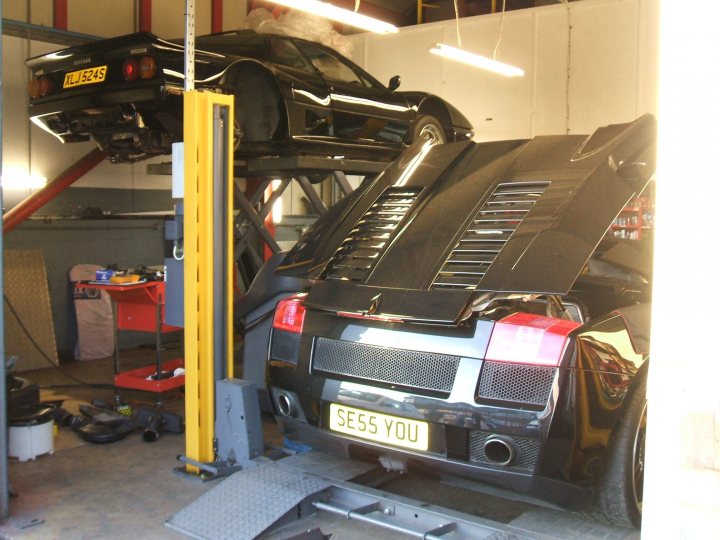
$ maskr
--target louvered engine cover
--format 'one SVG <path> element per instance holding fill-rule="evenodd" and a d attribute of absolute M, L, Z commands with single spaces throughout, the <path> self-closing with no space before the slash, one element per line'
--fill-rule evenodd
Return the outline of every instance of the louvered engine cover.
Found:
<path fill-rule="evenodd" d="M 530 294 L 567 294 L 590 256 L 622 208 L 645 188 L 653 169 L 655 121 L 647 115 L 631 123 L 599 130 L 595 136 L 542 136 L 529 140 L 482 143 L 462 142 L 431 146 L 424 144 L 412 146 L 375 179 L 365 181 L 358 190 L 323 215 L 287 256 L 277 273 L 312 280 L 306 304 L 313 309 L 373 314 L 431 323 L 456 324 L 478 291 Z M 620 174 L 623 164 L 633 164 L 632 174 Z"/>
<path fill-rule="evenodd" d="M 481 208 L 448 257 L 432 284 L 431 288 L 452 288 L 475 289 L 486 272 L 516 229 L 548 186 L 549 182 L 500 183 Z"/>
<path fill-rule="evenodd" d="M 348 236 L 341 244 L 329 262 L 324 273 L 324 279 L 333 279 L 357 281 L 364 281 L 368 276 L 392 239 L 399 225 L 416 199 L 421 190 L 393 186 L 386 189 L 357 223 Z"/>

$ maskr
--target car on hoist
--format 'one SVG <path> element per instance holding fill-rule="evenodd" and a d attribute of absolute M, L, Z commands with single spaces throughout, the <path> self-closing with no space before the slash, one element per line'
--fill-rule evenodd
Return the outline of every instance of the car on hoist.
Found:
<path fill-rule="evenodd" d="M 367 179 L 353 193 L 329 209 L 284 257 L 272 258 L 237 306 L 254 358 L 245 353 L 244 374 L 255 376 L 288 439 L 366 459 L 376 459 L 390 468 L 426 470 L 433 474 L 469 478 L 523 491 L 571 508 L 594 508 L 615 524 L 639 526 L 642 502 L 652 258 L 645 243 L 615 238 L 608 233 L 615 218 L 648 184 L 654 169 L 655 119 L 648 115 L 629 123 L 601 127 L 592 135 L 539 136 L 529 140 L 433 145 L 430 140 L 413 145 L 376 178 Z"/>
<path fill-rule="evenodd" d="M 195 88 L 234 95 L 236 156 L 300 153 L 386 161 L 392 160 L 406 145 L 426 136 L 442 142 L 471 139 L 472 125 L 457 109 L 439 97 L 424 92 L 398 92 L 399 77 L 393 77 L 386 87 L 358 66 L 327 46 L 298 38 L 241 30 L 201 36 L 195 40 Z M 184 49 L 181 40 L 167 41 L 148 33 L 138 33 L 79 45 L 26 60 L 31 70 L 29 116 L 34 123 L 64 142 L 87 141 L 91 136 L 114 162 L 131 162 L 162 154 L 170 154 L 171 143 L 182 140 L 183 121 Z"/>

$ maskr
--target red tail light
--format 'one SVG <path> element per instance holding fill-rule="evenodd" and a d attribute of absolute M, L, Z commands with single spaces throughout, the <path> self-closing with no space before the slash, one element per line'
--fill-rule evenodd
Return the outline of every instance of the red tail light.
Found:
<path fill-rule="evenodd" d="M 124 78 L 128 81 L 133 81 L 138 79 L 140 74 L 138 60 L 134 58 L 128 58 L 123 64 L 122 70 Z"/>
<path fill-rule="evenodd" d="M 40 93 L 42 97 L 49 95 L 53 89 L 53 84 L 51 79 L 44 76 L 39 78 L 40 88 Z"/>
<path fill-rule="evenodd" d="M 49 95 L 53 89 L 53 84 L 51 79 L 46 76 L 41 76 L 35 77 L 29 82 L 28 91 L 31 98 L 35 99 Z"/>
<path fill-rule="evenodd" d="M 145 79 L 150 79 L 154 77 L 156 73 L 157 69 L 157 65 L 155 59 L 149 56 L 146 56 L 141 58 L 138 65 L 139 69 L 139 74 L 140 78 Z"/>
<path fill-rule="evenodd" d="M 40 84 L 38 78 L 34 78 L 29 82 L 28 89 L 29 94 L 32 99 L 36 99 L 40 97 Z"/>
<path fill-rule="evenodd" d="M 572 321 L 524 313 L 515 313 L 495 323 L 486 355 L 486 360 L 514 363 L 530 364 L 548 366 L 558 366 L 562 358 L 568 335 L 581 324 Z"/>
<path fill-rule="evenodd" d="M 306 294 L 298 294 L 286 298 L 280 301 L 276 308 L 273 321 L 273 328 L 299 334 L 302 333 L 303 325 L 306 310 L 303 303 Z"/>

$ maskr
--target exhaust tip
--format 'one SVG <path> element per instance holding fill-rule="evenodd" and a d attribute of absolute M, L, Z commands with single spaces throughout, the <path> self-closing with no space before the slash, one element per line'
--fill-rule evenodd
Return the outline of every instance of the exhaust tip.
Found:
<path fill-rule="evenodd" d="M 287 393 L 283 392 L 278 394 L 276 401 L 279 413 L 285 417 L 290 417 L 295 416 L 295 408 L 293 404 L 292 399 Z"/>
<path fill-rule="evenodd" d="M 483 448 L 486 458 L 493 464 L 504 466 L 509 466 L 516 460 L 516 451 L 511 442 L 501 438 L 494 437 L 488 439 L 484 444 Z"/>

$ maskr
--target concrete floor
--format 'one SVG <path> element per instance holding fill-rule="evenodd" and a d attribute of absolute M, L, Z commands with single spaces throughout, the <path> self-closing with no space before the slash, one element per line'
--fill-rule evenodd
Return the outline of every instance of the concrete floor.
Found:
<path fill-rule="evenodd" d="M 9 521 L 0 526 L 0 538 L 83 540 L 92 538 L 179 539 L 187 537 L 164 526 L 166 520 L 220 482 L 203 483 L 172 472 L 178 464 L 175 456 L 184 453 L 184 436 L 175 434 L 164 434 L 154 443 L 143 442 L 139 433 L 132 433 L 125 440 L 105 445 L 95 445 L 84 442 L 68 427 L 57 430 L 54 454 L 39 456 L 33 461 L 19 462 L 11 457 L 9 465 L 10 483 L 17 496 L 11 499 Z M 412 476 L 403 476 L 384 480 L 381 490 L 446 507 L 519 528 L 530 538 L 638 539 L 639 532 L 607 527 L 584 516 L 552 508 L 539 501 L 502 490 L 469 482 L 460 486 Z M 405 535 L 384 530 L 337 516 L 322 513 L 316 516 L 267 535 L 268 539 L 281 540 L 317 527 L 335 540 L 357 540 L 375 537 L 391 540 L 409 538 Z M 112 401 L 113 390 L 82 387 L 43 389 L 42 400 L 63 399 L 65 408 L 76 414 L 78 404 L 94 398 Z M 65 371 L 87 382 L 108 384 L 112 381 L 112 360 L 102 360 L 63 364 Z M 69 380 L 53 368 L 20 374 L 41 385 L 64 384 Z M 123 353 L 123 368 L 133 368 L 152 362 L 153 350 L 141 349 Z M 155 394 L 122 390 L 122 395 L 133 406 L 154 404 Z M 162 395 L 165 408 L 182 414 L 184 410 L 182 394 L 177 391 Z M 266 443 L 278 445 L 282 439 L 270 417 L 263 418 Z M 168 358 L 173 358 L 173 351 L 167 351 Z"/>

